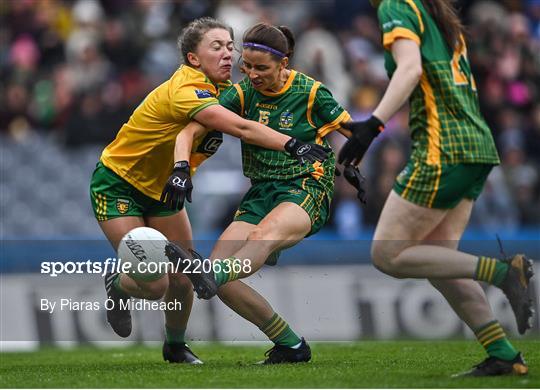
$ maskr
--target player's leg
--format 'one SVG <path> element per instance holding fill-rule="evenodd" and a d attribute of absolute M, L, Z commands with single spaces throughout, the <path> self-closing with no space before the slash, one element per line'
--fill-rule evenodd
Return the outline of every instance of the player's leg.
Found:
<path fill-rule="evenodd" d="M 268 213 L 249 233 L 238 250 L 229 258 L 213 257 L 213 265 L 210 273 L 191 273 L 187 275 L 193 284 L 199 298 L 209 299 L 217 294 L 219 286 L 232 281 L 249 276 L 258 270 L 272 254 L 279 250 L 293 245 L 305 237 L 311 230 L 311 219 L 305 210 L 293 202 L 284 202 L 279 204 Z M 190 254 L 181 247 L 169 242 L 167 251 L 167 255 L 171 261 L 175 262 L 182 258 L 189 258 Z M 225 239 L 221 245 L 231 245 Z"/>
<path fill-rule="evenodd" d="M 471 279 L 429 279 L 432 285 L 438 289 L 448 301 L 451 306 L 459 317 L 472 329 L 476 329 L 484 324 L 494 320 L 493 314 L 488 302 L 485 294 L 479 283 Z M 430 244 L 434 244 L 454 250 L 457 250 L 462 235 L 467 225 L 469 219 L 473 204 L 472 200 L 464 199 L 453 209 L 448 212 L 438 226 L 425 238 L 424 243 Z"/>
<path fill-rule="evenodd" d="M 289 325 L 272 307 L 266 299 L 251 287 L 239 280 L 227 283 L 219 288 L 218 296 L 226 305 L 238 314 L 255 325 L 274 343 L 274 347 L 267 353 L 267 358 L 260 363 L 267 364 L 291 363 L 306 362 L 311 359 L 311 350 L 309 346 L 303 338 L 298 336 Z"/>
<path fill-rule="evenodd" d="M 221 286 L 218 290 L 218 296 L 225 304 L 238 314 L 261 329 L 276 346 L 272 349 L 279 352 L 270 353 L 265 363 L 297 362 L 310 360 L 311 354 L 309 346 L 291 330 L 290 326 L 277 314 L 265 298 L 252 288 L 239 280 L 235 280 Z M 227 228 L 212 251 L 211 258 L 229 258 L 240 249 L 249 236 L 258 226 L 240 221 L 235 221 Z"/>
<path fill-rule="evenodd" d="M 165 310 L 165 339 L 162 353 L 165 360 L 174 363 L 202 364 L 202 362 L 191 350 L 186 344 L 185 335 L 193 303 L 193 294 L 192 285 L 188 278 L 180 272 L 168 272 L 169 283 L 168 288 L 164 296 L 164 302 L 180 302 L 182 310 Z M 168 240 L 176 242 L 186 248 L 192 248 L 192 230 L 186 210 L 184 209 L 174 215 L 156 216 L 149 216 L 145 217 L 146 224 L 164 234 Z"/>
<path fill-rule="evenodd" d="M 101 228 L 116 252 L 123 236 L 134 228 L 145 226 L 143 216 L 149 203 L 159 203 L 146 196 L 138 190 L 100 162 L 93 173 L 90 185 L 90 197 L 95 216 Z M 167 288 L 169 278 L 163 277 L 149 282 L 137 281 L 124 274 L 108 273 L 106 279 L 107 290 L 117 290 L 122 295 L 127 295 L 138 298 L 153 299 L 161 299 Z"/>
<path fill-rule="evenodd" d="M 188 278 L 181 273 L 176 273 L 168 272 L 169 285 L 164 297 L 165 302 L 181 301 L 182 305 L 182 311 L 166 311 L 165 316 L 166 320 L 165 324 L 168 329 L 175 330 L 180 334 L 175 335 L 171 334 L 167 339 L 171 341 L 179 341 L 184 342 L 184 334 L 192 307 L 193 299 L 192 285 Z M 164 234 L 168 240 L 180 243 L 186 248 L 192 248 L 192 236 L 191 227 L 187 213 L 185 209 L 173 215 L 160 217 L 156 216 L 145 217 L 148 226 L 153 228 Z"/>
<path fill-rule="evenodd" d="M 372 247 L 372 258 L 376 267 L 389 275 L 401 278 L 456 279 L 464 278 L 484 281 L 501 288 L 508 298 L 514 312 L 520 333 L 524 332 L 531 327 L 532 313 L 532 304 L 528 281 L 532 275 L 532 263 L 521 254 L 507 260 L 474 256 L 457 250 L 434 245 L 426 245 L 419 242 L 438 226 L 448 213 L 448 209 L 429 208 L 417 205 L 399 196 L 396 192 L 392 191 L 387 200 L 377 226 Z"/>
<path fill-rule="evenodd" d="M 247 238 L 251 232 L 255 229 L 257 225 L 256 223 L 251 223 L 241 220 L 235 220 L 225 229 L 218 239 L 213 248 L 209 259 L 214 259 L 227 258 L 231 256 L 236 252 L 244 245 Z M 260 221 L 257 218 L 257 223 Z"/>
<path fill-rule="evenodd" d="M 111 309 L 107 310 L 107 320 L 115 332 L 122 337 L 127 337 L 131 334 L 132 326 L 130 310 L 122 305 L 130 298 L 131 294 L 139 294 L 141 290 L 141 286 L 127 275 L 110 272 L 105 275 L 105 286 L 108 298 L 114 303 Z M 126 233 L 135 228 L 144 226 L 144 221 L 142 217 L 132 216 L 126 216 L 98 222 L 101 228 L 115 250 L 123 237 Z M 160 291 L 153 292 L 159 294 Z"/>
<path fill-rule="evenodd" d="M 250 265 L 239 268 L 239 273 L 234 270 L 230 273 L 224 272 L 217 272 L 215 276 L 219 287 L 220 286 L 230 281 L 247 277 L 254 273 L 261 268 L 272 253 L 294 245 L 305 237 L 310 233 L 312 227 L 310 217 L 304 209 L 297 204 L 290 202 L 284 202 L 279 204 L 266 215 L 255 228 L 251 230 L 241 248 L 234 253 L 229 260 L 237 261 L 242 265 Z"/>
<path fill-rule="evenodd" d="M 93 173 L 90 185 L 90 197 L 93 210 L 100 227 L 116 252 L 121 239 L 134 228 L 146 226 L 143 217 L 146 206 L 149 202 L 154 201 L 147 197 L 100 162 Z M 134 297 L 150 299 L 158 299 L 162 297 L 168 287 L 168 277 L 161 277 L 156 280 L 147 282 L 134 280 L 127 275 L 109 271 L 105 276 L 105 286 L 108 298 L 112 300 L 113 304 L 110 310 L 107 310 L 107 319 L 114 331 L 122 337 L 128 337 L 132 329 L 130 310 L 125 305 L 130 297 Z"/>
<path fill-rule="evenodd" d="M 477 281 L 469 279 L 430 279 L 431 284 L 439 290 L 459 317 L 464 321 L 475 334 L 478 340 L 491 358 L 489 366 L 484 365 L 482 369 L 475 368 L 471 373 L 478 374 L 487 374 L 495 365 L 509 369 L 521 374 L 527 372 L 527 368 L 518 356 L 518 352 L 508 340 L 502 328 L 494 316 L 484 291 Z M 426 242 L 435 242 L 439 245 L 456 250 L 469 219 L 473 204 L 472 200 L 464 199 L 453 209 L 449 211 L 441 223 L 426 238 Z"/>
<path fill-rule="evenodd" d="M 509 259 L 501 259 L 474 256 L 452 249 L 428 245 L 401 245 L 402 249 L 397 253 L 394 243 L 378 241 L 393 238 L 405 238 L 410 236 L 404 235 L 415 218 L 426 225 L 423 229 L 435 227 L 442 219 L 440 214 L 455 208 L 462 199 L 475 199 L 479 196 L 492 166 L 484 164 L 457 164 L 445 166 L 435 166 L 412 160 L 398 177 L 384 210 L 382 220 L 376 232 L 376 240 L 373 247 L 374 261 L 384 271 L 397 277 L 436 278 L 465 278 L 483 281 L 501 288 L 507 297 L 514 312 L 520 333 L 523 333 L 532 326 L 532 291 L 529 285 L 529 279 L 533 276 L 532 262 L 523 255 L 516 255 Z M 411 225 L 414 233 L 417 226 Z M 391 235 L 397 231 L 401 235 Z"/>
<path fill-rule="evenodd" d="M 426 237 L 439 225 L 449 210 L 422 207 L 400 197 L 396 192 L 392 191 L 386 202 L 378 222 L 374 236 L 371 252 L 374 265 L 383 272 L 395 277 L 404 278 L 473 278 L 478 257 L 451 249 L 438 246 L 421 244 L 422 240 Z"/>
<path fill-rule="evenodd" d="M 219 298 L 228 306 L 238 314 L 247 320 L 259 327 L 274 315 L 274 311 L 268 302 L 259 294 L 253 289 L 240 281 L 233 281 L 219 287 L 218 292 Z M 228 227 L 222 234 L 213 249 L 210 258 L 228 258 L 241 249 L 250 233 L 258 226 L 241 221 L 236 221 L 231 223 Z"/>
<path fill-rule="evenodd" d="M 375 232 L 372 248 L 372 258 L 376 267 L 389 275 L 400 278 L 464 278 L 481 280 L 499 287 L 503 286 L 510 267 L 509 263 L 501 260 L 475 256 L 457 250 L 434 245 L 428 245 L 418 242 L 427 235 L 444 219 L 448 211 L 444 209 L 435 209 L 419 206 L 402 198 L 392 190 L 384 207 Z"/>

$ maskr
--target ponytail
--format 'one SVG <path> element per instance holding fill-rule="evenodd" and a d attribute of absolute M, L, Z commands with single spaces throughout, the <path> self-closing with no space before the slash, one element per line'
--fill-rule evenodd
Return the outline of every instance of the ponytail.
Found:
<path fill-rule="evenodd" d="M 460 20 L 455 5 L 456 0 L 422 0 L 423 5 L 434 20 L 441 31 L 444 38 L 451 50 L 455 50 L 460 48 L 462 44 L 461 36 L 464 32 L 464 27 Z"/>
<path fill-rule="evenodd" d="M 283 34 L 286 37 L 288 45 L 288 49 L 286 53 L 289 60 L 291 59 L 294 53 L 295 44 L 295 40 L 293 32 L 286 26 L 281 26 L 277 27 Z"/>

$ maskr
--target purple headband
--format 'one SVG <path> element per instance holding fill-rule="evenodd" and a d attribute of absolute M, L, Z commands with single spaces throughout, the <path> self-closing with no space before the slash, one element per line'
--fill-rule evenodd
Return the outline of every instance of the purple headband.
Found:
<path fill-rule="evenodd" d="M 265 45 L 249 42 L 245 42 L 247 43 L 243 43 L 243 47 L 254 48 L 263 50 L 269 52 L 278 56 L 282 58 L 286 57 L 286 54 L 282 53 L 282 52 Z"/>

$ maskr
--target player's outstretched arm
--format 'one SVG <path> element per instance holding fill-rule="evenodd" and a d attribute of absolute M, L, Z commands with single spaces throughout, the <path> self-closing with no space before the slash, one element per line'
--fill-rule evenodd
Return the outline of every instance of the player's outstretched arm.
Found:
<path fill-rule="evenodd" d="M 205 108 L 195 115 L 194 119 L 208 128 L 212 128 L 223 132 L 238 138 L 247 143 L 254 144 L 269 149 L 281 151 L 287 151 L 290 155 L 298 160 L 300 164 L 309 163 L 317 161 L 322 162 L 328 158 L 328 154 L 331 150 L 320 145 L 307 143 L 278 132 L 258 122 L 247 120 L 219 105 L 213 105 Z"/>

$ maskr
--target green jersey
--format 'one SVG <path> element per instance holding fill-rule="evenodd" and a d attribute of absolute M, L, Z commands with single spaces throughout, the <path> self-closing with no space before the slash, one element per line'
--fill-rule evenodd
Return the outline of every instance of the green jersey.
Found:
<path fill-rule="evenodd" d="M 436 23 L 426 10 L 420 0 L 383 0 L 378 9 L 378 17 L 383 36 L 383 43 L 385 50 L 385 66 L 390 77 L 396 69 L 396 64 L 390 52 L 392 43 L 399 38 L 411 39 L 419 45 L 421 53 L 423 72 L 420 82 L 410 97 L 410 125 L 413 142 L 413 150 L 412 157 L 431 165 L 466 163 L 475 163 L 498 164 L 499 160 L 491 132 L 480 112 L 475 82 L 468 62 L 465 42 L 462 36 L 460 48 L 455 50 L 450 49 Z"/>
<path fill-rule="evenodd" d="M 335 101 L 330 92 L 324 85 L 301 73 L 291 70 L 290 75 L 281 91 L 274 93 L 256 91 L 247 77 L 240 82 L 220 93 L 219 100 L 221 105 L 247 119 L 257 121 L 275 130 L 305 142 L 315 143 L 328 146 L 328 142 L 323 137 L 340 127 L 340 123 L 350 120 L 350 116 L 339 103 Z M 242 158 L 244 175 L 253 181 L 274 180 L 287 180 L 311 175 L 323 185 L 324 189 L 332 193 L 335 158 L 334 152 L 324 163 L 299 165 L 297 160 L 285 152 L 271 150 L 242 142 Z"/>

